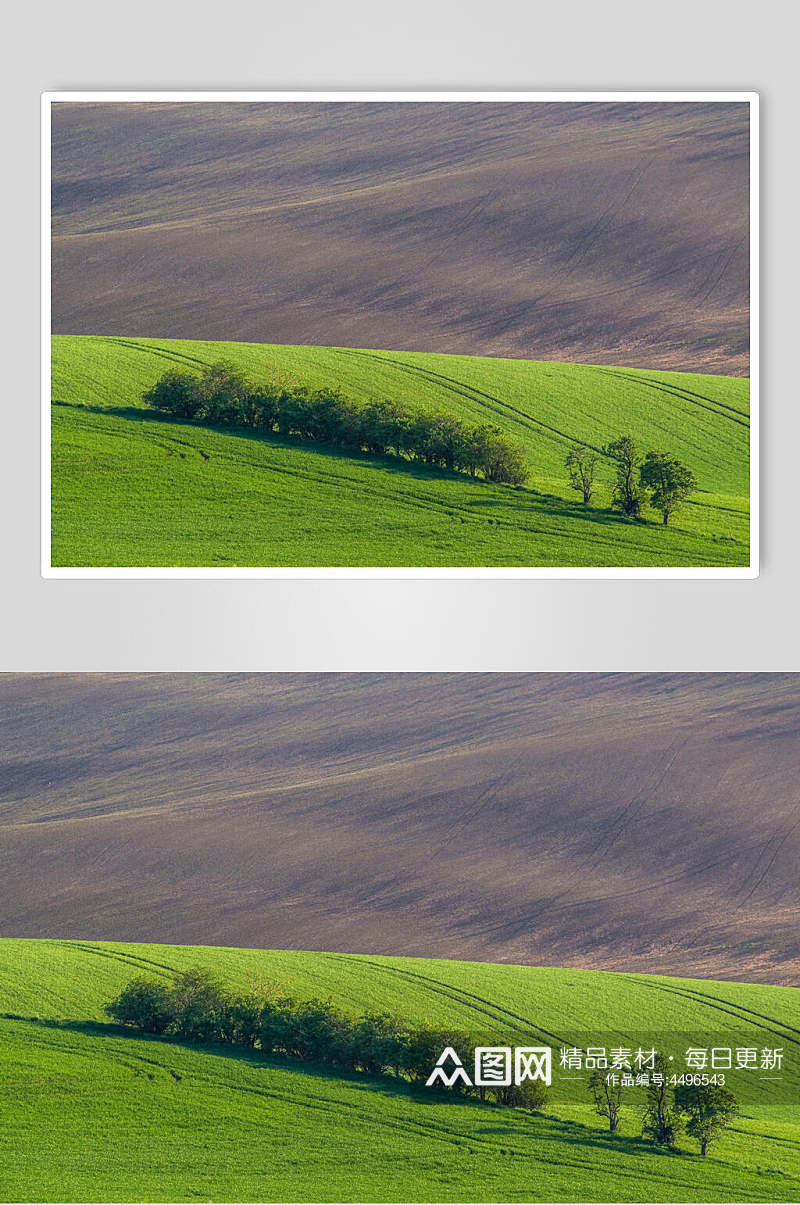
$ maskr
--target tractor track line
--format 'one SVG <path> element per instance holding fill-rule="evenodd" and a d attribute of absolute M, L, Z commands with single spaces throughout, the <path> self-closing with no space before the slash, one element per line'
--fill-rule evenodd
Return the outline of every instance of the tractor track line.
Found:
<path fill-rule="evenodd" d="M 412 375 L 419 376 L 429 382 L 440 386 L 486 408 L 486 403 L 492 403 L 488 408 L 503 417 L 507 417 L 503 411 L 508 411 L 520 421 L 535 431 L 540 428 L 549 434 L 550 438 L 554 436 L 571 444 L 578 444 L 599 454 L 608 457 L 602 449 L 568 434 L 521 410 L 513 405 L 455 378 L 451 378 L 432 370 L 374 353 L 357 351 L 353 349 L 343 349 L 350 354 L 372 359 L 382 363 L 389 363 Z"/>
<path fill-rule="evenodd" d="M 733 1002 L 699 993 L 693 993 L 691 989 L 684 990 L 629 976 L 634 981 L 655 990 L 679 996 L 732 1016 L 738 1021 L 748 1023 L 754 1027 L 771 1033 L 784 1040 L 800 1047 L 800 1038 L 791 1036 L 772 1026 L 777 1025 L 796 1033 L 800 1031 L 773 1018 L 763 1017 L 771 1024 L 764 1024 L 760 1021 L 751 1020 L 749 1016 L 742 1016 Z M 752 1013 L 752 1010 L 743 1010 L 761 1018 L 762 1014 Z"/>
<path fill-rule="evenodd" d="M 750 421 L 738 416 L 743 413 L 723 403 L 718 403 L 709 398 L 704 402 L 699 400 L 698 395 L 689 395 L 674 388 L 654 383 L 644 378 L 634 377 L 615 369 L 597 368 L 606 375 L 629 380 L 650 389 L 676 397 L 714 414 L 718 417 L 725 418 L 743 427 L 749 432 L 750 428 Z"/>
<path fill-rule="evenodd" d="M 494 1020 L 503 1020 L 507 1017 L 525 1026 L 524 1032 L 536 1031 L 560 1043 L 567 1043 L 566 1039 L 547 1030 L 525 1017 L 515 1013 L 492 1001 L 454 985 L 417 972 L 376 962 L 367 958 L 336 954 L 330 956 L 337 959 L 352 961 L 359 965 L 367 964 L 377 969 L 422 982 L 429 990 L 446 996 L 478 1012 L 491 1016 L 487 1008 L 503 1015 L 499 1017 L 493 1017 Z"/>
<path fill-rule="evenodd" d="M 785 831 L 775 848 L 769 861 L 759 877 L 752 887 L 748 894 L 741 902 L 740 908 L 749 901 L 768 874 L 775 862 L 782 848 L 786 841 L 800 826 L 800 819 L 795 824 Z"/>

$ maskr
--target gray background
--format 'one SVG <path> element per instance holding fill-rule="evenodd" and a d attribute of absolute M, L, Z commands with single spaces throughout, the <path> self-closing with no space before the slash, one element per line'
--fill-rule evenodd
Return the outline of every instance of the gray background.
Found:
<path fill-rule="evenodd" d="M 800 669 L 797 610 L 800 420 L 797 393 L 797 11 L 779 3 L 676 3 L 663 10 L 637 2 L 553 4 L 416 0 L 392 8 L 367 0 L 336 3 L 140 3 L 133 8 L 79 2 L 17 9 L 2 86 L 6 184 L 2 196 L 6 242 L 1 300 L 4 332 L 2 502 L 5 579 L 0 605 L 0 670 L 335 669 L 541 670 Z M 259 89 L 756 89 L 761 93 L 762 175 L 761 577 L 755 581 L 496 580 L 42 580 L 39 575 L 39 96 L 42 89 L 175 89 Z"/>

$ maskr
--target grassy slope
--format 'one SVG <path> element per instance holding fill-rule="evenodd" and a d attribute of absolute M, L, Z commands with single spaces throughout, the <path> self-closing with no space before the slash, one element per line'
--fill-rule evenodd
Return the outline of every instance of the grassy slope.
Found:
<path fill-rule="evenodd" d="M 654 1200 L 795 1200 L 800 1189 L 800 1131 L 796 1108 L 751 1104 L 709 1158 L 657 1154 L 638 1139 L 634 1112 L 629 1111 L 622 1136 L 612 1144 L 587 1105 L 554 1104 L 534 1118 L 473 1103 L 457 1104 L 383 1080 L 325 1074 L 312 1067 L 263 1062 L 257 1054 L 206 1050 L 124 1036 L 115 1028 L 100 1029 L 103 1002 L 135 972 L 165 973 L 200 960 L 232 983 L 246 984 L 253 976 L 285 984 L 299 995 L 328 995 L 347 1010 L 386 1007 L 415 1018 L 461 1025 L 491 1017 L 499 1038 L 519 1039 L 505 1009 L 569 1036 L 621 1016 L 625 1025 L 689 1026 L 699 1036 L 719 1025 L 720 1002 L 737 1012 L 737 1026 L 760 1045 L 765 1031 L 754 1027 L 757 1013 L 785 1032 L 788 1047 L 800 1018 L 797 994 L 790 989 L 568 970 L 338 955 L 100 943 L 0 941 L 0 1010 L 18 1015 L 0 1019 L 5 1150 L 0 1183 L 5 1200 Z"/>
<path fill-rule="evenodd" d="M 228 343 L 56 336 L 53 353 L 53 564 L 58 565 L 416 565 L 420 566 L 617 565 L 742 565 L 748 563 L 749 383 L 743 379 L 459 356 Z M 171 363 L 194 369 L 223 355 L 258 375 L 277 365 L 311 386 L 333 383 L 353 398 L 389 397 L 450 411 L 475 422 L 495 421 L 526 446 L 533 475 L 526 489 L 509 489 L 446 474 L 256 436 L 149 418 L 139 407 L 141 394 Z M 562 460 L 574 439 L 598 447 L 625 429 L 633 432 L 646 447 L 667 447 L 695 470 L 702 490 L 665 531 L 652 511 L 647 526 L 626 524 L 608 512 L 610 467 L 606 461 L 596 506 L 587 513 L 566 481 Z"/>

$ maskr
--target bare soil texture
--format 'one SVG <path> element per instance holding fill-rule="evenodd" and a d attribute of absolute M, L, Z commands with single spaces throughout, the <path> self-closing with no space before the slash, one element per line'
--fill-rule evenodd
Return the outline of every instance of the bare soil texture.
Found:
<path fill-rule="evenodd" d="M 478 354 L 748 375 L 748 259 L 749 136 L 747 104 L 242 103 L 55 104 L 53 112 L 53 329 L 55 333 L 193 338 Z"/>
<path fill-rule="evenodd" d="M 765 983 L 798 983 L 800 680 L 800 675 L 204 675 L 26 675 L 0 677 L 0 935 L 218 944 L 413 955 L 721 977 Z"/>

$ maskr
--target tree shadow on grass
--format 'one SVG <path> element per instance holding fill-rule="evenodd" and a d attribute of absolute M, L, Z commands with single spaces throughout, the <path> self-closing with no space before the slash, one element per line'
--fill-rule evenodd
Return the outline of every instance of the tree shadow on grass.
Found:
<path fill-rule="evenodd" d="M 77 411 L 121 418 L 129 421 L 157 423 L 166 427 L 173 426 L 199 432 L 210 432 L 231 436 L 278 449 L 311 451 L 337 460 L 357 461 L 394 472 L 429 480 L 452 480 L 483 485 L 493 485 L 481 478 L 474 478 L 468 474 L 390 455 L 383 455 L 314 440 L 281 436 L 276 432 L 262 431 L 230 424 L 201 423 L 144 407 L 106 407 L 54 399 L 51 404 Z"/>
<path fill-rule="evenodd" d="M 458 1105 L 498 1115 L 498 1124 L 489 1128 L 504 1133 L 501 1117 L 509 1112 L 505 1107 L 437 1087 L 429 1088 L 422 1084 L 389 1074 L 380 1075 L 303 1059 L 262 1053 L 255 1048 L 222 1043 L 190 1042 L 180 1038 L 142 1032 L 113 1022 L 78 1019 L 52 1019 L 33 1016 L 24 1017 L 13 1014 L 0 1014 L 3 1017 L 32 1023 L 47 1029 L 108 1039 L 121 1039 L 132 1045 L 157 1043 L 167 1048 L 210 1054 L 263 1070 L 274 1068 L 310 1076 L 316 1079 L 344 1082 L 361 1091 L 380 1092 L 385 1096 L 398 1097 L 427 1105 L 441 1104 Z M 538 1111 L 527 1116 L 532 1121 L 536 1118 L 568 1128 L 577 1127 L 591 1133 L 587 1127 Z M 513 1115 L 519 1118 L 521 1111 L 513 1110 Z M 509 1133 L 514 1126 L 507 1126 Z"/>
<path fill-rule="evenodd" d="M 272 1068 L 307 1075 L 315 1079 L 345 1082 L 358 1090 L 381 1093 L 385 1096 L 398 1097 L 424 1104 L 453 1103 L 480 1106 L 482 1102 L 437 1089 L 429 1089 L 403 1078 L 388 1074 L 380 1075 L 303 1059 L 262 1053 L 255 1048 L 222 1043 L 189 1042 L 181 1038 L 141 1032 L 116 1023 L 87 1020 L 62 1020 L 12 1014 L 0 1014 L 0 1018 L 19 1020 L 57 1031 L 82 1034 L 92 1037 L 122 1039 L 132 1044 L 159 1044 L 167 1048 L 203 1053 L 225 1058 L 263 1071 Z"/>
<path fill-rule="evenodd" d="M 60 1020 L 6 1013 L 0 1017 L 33 1023 L 47 1029 L 96 1037 L 122 1039 L 131 1046 L 160 1044 L 165 1047 L 221 1057 L 263 1072 L 274 1069 L 303 1075 L 319 1081 L 343 1083 L 354 1090 L 429 1108 L 439 1105 L 457 1106 L 469 1111 L 473 1118 L 479 1113 L 482 1123 L 472 1132 L 483 1139 L 513 1142 L 523 1140 L 528 1132 L 540 1139 L 551 1139 L 564 1144 L 639 1157 L 657 1155 L 672 1159 L 701 1158 L 697 1152 L 656 1146 L 641 1136 L 615 1134 L 542 1110 L 527 1112 L 436 1088 L 430 1088 L 390 1074 L 380 1075 L 298 1059 L 263 1054 L 254 1048 L 215 1043 L 193 1043 L 177 1038 L 139 1032 L 114 1023 L 88 1020 Z M 167 1066 L 166 1070 L 178 1083 L 183 1078 Z M 469 1141 L 470 1133 L 465 1131 L 464 1140 Z"/>
<path fill-rule="evenodd" d="M 642 520 L 632 520 L 609 508 L 590 508 L 579 502 L 572 502 L 554 495 L 541 493 L 535 489 L 515 487 L 513 500 L 514 508 L 523 513 L 546 513 L 568 519 L 573 519 L 596 524 L 613 526 L 619 529 L 633 528 L 638 530 L 656 528 L 660 529 L 662 524 L 655 524 Z M 497 500 L 476 498 L 464 501 L 462 505 L 470 507 L 480 507 L 490 505 L 497 505 Z M 671 530 L 679 530 L 676 526 Z"/>
<path fill-rule="evenodd" d="M 628 519 L 610 509 L 590 508 L 579 502 L 574 502 L 524 486 L 513 486 L 491 482 L 467 473 L 429 465 L 395 456 L 378 454 L 321 442 L 281 436 L 274 432 L 259 431 L 227 424 L 198 423 L 146 407 L 107 407 L 54 399 L 51 404 L 72 410 L 120 418 L 126 421 L 156 423 L 165 427 L 173 426 L 199 432 L 207 431 L 232 436 L 276 449 L 305 450 L 339 461 L 357 461 L 365 465 L 425 482 L 450 481 L 483 489 L 490 488 L 494 491 L 490 496 L 459 499 L 458 508 L 473 508 L 507 506 L 522 514 L 542 513 L 566 519 L 575 519 L 605 526 L 644 528 L 662 526 Z"/>
<path fill-rule="evenodd" d="M 638 1157 L 655 1154 L 673 1158 L 685 1158 L 692 1152 L 656 1146 L 640 1135 L 613 1134 L 593 1128 L 581 1122 L 563 1119 L 549 1113 L 540 1113 L 524 1119 L 532 1125 L 536 1123 L 546 1123 L 547 1129 L 546 1135 L 540 1132 L 537 1136 L 542 1137 L 546 1136 L 568 1145 L 597 1148 L 607 1152 L 614 1152 Z M 519 1129 L 499 1120 L 496 1124 L 484 1126 L 477 1132 L 483 1135 L 498 1135 L 519 1136 Z"/>

